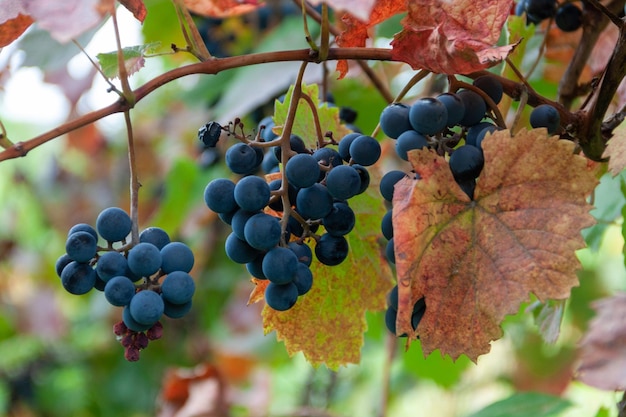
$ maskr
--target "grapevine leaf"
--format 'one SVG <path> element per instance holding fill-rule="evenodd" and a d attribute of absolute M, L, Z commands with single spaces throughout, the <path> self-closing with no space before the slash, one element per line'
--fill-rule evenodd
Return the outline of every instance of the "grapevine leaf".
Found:
<path fill-rule="evenodd" d="M 120 0 L 120 2 L 125 8 L 131 12 L 136 19 L 140 22 L 144 21 L 147 14 L 147 10 L 143 1 L 144 0 Z"/>
<path fill-rule="evenodd" d="M 126 47 L 122 49 L 126 70 L 129 76 L 131 75 L 143 67 L 145 62 L 145 55 L 159 46 L 158 42 L 140 45 L 130 47 Z M 119 76 L 118 65 L 117 51 L 97 54 L 102 70 L 105 76 L 111 79 Z"/>
<path fill-rule="evenodd" d="M 355 229 L 347 236 L 350 246 L 350 252 L 347 259 L 340 265 L 332 267 L 325 266 L 314 260 L 311 268 L 313 275 L 313 287 L 308 293 L 298 299 L 294 307 L 284 312 L 275 311 L 265 305 L 263 312 L 264 329 L 266 333 L 276 330 L 278 340 L 283 340 L 290 356 L 301 350 L 309 362 L 315 365 L 324 364 L 333 370 L 348 363 L 358 363 L 363 342 L 363 334 L 367 327 L 365 317 L 365 310 L 381 310 L 385 308 L 387 294 L 393 286 L 390 269 L 382 254 L 378 238 L 381 219 L 385 212 L 384 206 L 380 204 L 380 198 L 370 187 L 369 191 L 353 198 L 350 202 L 357 216 Z"/>
<path fill-rule="evenodd" d="M 307 85 L 303 83 L 302 88 L 302 94 L 308 95 L 311 99 L 316 109 L 320 125 L 322 135 L 330 131 L 335 139 L 340 139 L 351 131 L 341 124 L 338 107 L 329 107 L 327 103 L 320 104 L 318 88 L 317 84 Z M 317 148 L 318 139 L 316 135 L 316 129 L 314 116 L 310 105 L 305 99 L 301 98 L 298 105 L 294 122 L 291 133 L 300 136 L 308 147 L 315 149 Z M 282 102 L 276 101 L 275 105 L 274 120 L 276 127 L 276 134 L 282 132 L 282 127 L 286 121 L 288 112 L 289 105 L 293 92 L 293 86 L 291 86 Z"/>
<path fill-rule="evenodd" d="M 541 336 L 546 343 L 552 344 L 556 343 L 560 334 L 560 329 L 563 317 L 565 306 L 565 300 L 548 300 L 544 303 L 534 302 L 526 311 L 528 312 L 533 311 L 535 314 L 535 322 L 538 327 L 539 332 Z"/>
<path fill-rule="evenodd" d="M 0 9 L 0 23 L 3 23 L 9 20 L 17 18 L 20 14 L 24 15 L 28 14 L 25 8 L 22 0 L 4 0 Z"/>
<path fill-rule="evenodd" d="M 507 398 L 494 403 L 471 415 L 470 417 L 496 417 L 500 416 L 515 417 L 525 417 L 529 416 L 540 417 L 551 417 L 559 414 L 566 409 L 572 406 L 571 401 L 555 396 L 541 393 L 525 392 L 517 393 Z"/>
<path fill-rule="evenodd" d="M 613 137 L 609 140 L 602 156 L 604 158 L 609 158 L 608 169 L 614 176 L 618 175 L 626 166 L 626 130 L 620 129 L 615 131 Z"/>
<path fill-rule="evenodd" d="M 0 48 L 10 44 L 16 39 L 33 23 L 33 19 L 27 15 L 19 14 L 15 17 L 7 20 L 0 24 Z"/>
<path fill-rule="evenodd" d="M 416 0 L 408 3 L 408 15 L 403 20 L 404 30 L 394 37 L 392 56 L 395 60 L 406 62 L 415 69 L 426 69 L 436 73 L 453 74 L 465 74 L 487 68 L 503 60 L 513 49 L 515 45 L 494 47 L 500 36 L 502 28 L 510 12 L 512 0 L 462 0 L 452 1 L 430 0 Z"/>
<path fill-rule="evenodd" d="M 56 41 L 65 43 L 94 27 L 103 19 L 103 11 L 105 8 L 100 7 L 101 0 L 75 0 L 59 1 L 37 0 L 23 0 L 23 6 L 25 11 L 36 21 L 40 28 L 47 30 Z"/>
<path fill-rule="evenodd" d="M 578 283 L 575 271 L 580 265 L 573 251 L 585 246 L 579 230 L 594 223 L 586 198 L 596 185 L 595 172 L 583 157 L 573 154 L 573 143 L 546 136 L 545 128 L 519 132 L 511 139 L 509 130 L 498 132 L 486 138 L 483 144 L 485 165 L 477 184 L 473 202 L 456 184 L 445 159 L 430 150 L 410 151 L 410 160 L 421 180 L 402 179 L 395 187 L 393 216 L 395 249 L 399 288 L 398 334 L 407 333 L 414 339 L 419 333 L 425 355 L 437 349 L 455 359 L 463 353 L 473 360 L 490 349 L 490 342 L 501 336 L 500 324 L 506 315 L 516 313 L 520 304 L 528 299 L 531 291 L 540 301 L 568 298 L 572 287 Z M 421 297 L 425 297 L 426 311 L 416 331 L 411 328 L 411 314 L 414 303 Z"/>
<path fill-rule="evenodd" d="M 239 15 L 250 12 L 263 4 L 257 0 L 184 0 L 184 4 L 190 11 L 203 16 L 220 18 Z"/>
<path fill-rule="evenodd" d="M 387 19 L 407 10 L 406 2 L 400 2 L 396 0 L 377 0 L 374 5 L 368 17 L 362 18 L 361 14 L 356 14 L 350 9 L 352 13 L 345 13 L 341 19 L 345 27 L 344 31 L 336 38 L 337 45 L 343 47 L 365 47 L 367 39 L 369 38 L 369 30 L 373 27 Z M 337 64 L 337 71 L 340 73 L 339 78 L 343 78 L 348 72 L 348 65 L 346 60 L 340 60 Z"/>
<path fill-rule="evenodd" d="M 626 375 L 623 371 L 626 363 L 626 293 L 619 293 L 611 297 L 598 300 L 592 304 L 598 315 L 591 320 L 588 331 L 583 338 L 580 345 L 580 363 L 577 369 L 577 378 L 588 385 L 605 390 L 626 390 Z"/>
<path fill-rule="evenodd" d="M 336 11 L 349 11 L 355 17 L 363 21 L 367 21 L 377 0 L 313 0 L 308 2 L 315 7 L 325 2 L 330 7 Z"/>

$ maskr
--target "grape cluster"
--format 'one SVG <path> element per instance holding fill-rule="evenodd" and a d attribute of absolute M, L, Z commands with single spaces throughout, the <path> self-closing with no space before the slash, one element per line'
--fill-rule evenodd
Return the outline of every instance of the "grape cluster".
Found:
<path fill-rule="evenodd" d="M 162 326 L 159 320 L 164 315 L 171 318 L 181 318 L 190 311 L 195 287 L 194 281 L 189 273 L 194 265 L 194 255 L 188 246 L 180 242 L 172 242 L 165 230 L 155 227 L 148 228 L 139 233 L 139 242 L 127 244 L 126 240 L 132 230 L 132 219 L 123 209 L 109 206 L 98 215 L 95 228 L 88 224 L 82 223 L 75 225 L 69 230 L 66 242 L 66 253 L 59 257 L 56 263 L 56 271 L 64 288 L 71 294 L 79 295 L 86 294 L 94 288 L 103 292 L 106 299 L 112 306 L 123 307 L 122 321 L 114 325 L 114 330 L 125 350 L 125 357 L 132 361 L 139 360 L 139 351 L 147 347 L 148 341 L 160 338 L 162 334 Z M 98 246 L 99 237 L 106 242 L 106 246 Z"/>
<path fill-rule="evenodd" d="M 525 13 L 528 25 L 531 23 L 536 25 L 547 19 L 553 19 L 557 27 L 564 32 L 570 32 L 575 31 L 582 26 L 583 17 L 583 13 L 580 7 L 571 2 L 564 2 L 559 4 L 556 0 L 519 0 L 516 6 L 515 13 L 519 16 Z"/>
<path fill-rule="evenodd" d="M 225 250 L 228 257 L 235 262 L 245 264 L 249 273 L 257 279 L 269 281 L 265 291 L 265 300 L 268 306 L 277 311 L 289 310 L 299 298 L 312 288 L 313 275 L 310 269 L 314 256 L 322 264 L 332 266 L 341 264 L 348 257 L 349 246 L 345 236 L 354 229 L 356 217 L 347 200 L 366 191 L 370 180 L 367 168 L 378 160 L 382 151 L 379 142 L 371 136 L 354 133 L 344 136 L 338 144 L 333 139 L 320 145 L 314 150 L 307 148 L 303 139 L 292 134 L 287 145 L 272 131 L 273 121 L 268 117 L 260 122 L 258 133 L 254 140 L 235 134 L 230 124 L 223 128 L 240 140 L 226 150 L 226 164 L 233 173 L 243 175 L 236 181 L 225 178 L 214 179 L 205 188 L 204 197 L 207 207 L 217 213 L 222 221 L 231 226 L 232 230 L 225 242 Z M 256 174 L 261 169 L 270 175 L 266 177 Z M 314 250 L 305 242 L 313 240 Z"/>

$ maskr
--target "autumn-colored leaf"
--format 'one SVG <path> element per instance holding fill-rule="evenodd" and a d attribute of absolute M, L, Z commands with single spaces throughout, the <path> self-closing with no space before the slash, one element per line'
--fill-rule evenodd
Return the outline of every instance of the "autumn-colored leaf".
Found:
<path fill-rule="evenodd" d="M 368 191 L 350 200 L 350 204 L 357 216 L 355 229 L 347 236 L 350 247 L 348 258 L 340 265 L 332 267 L 322 265 L 315 260 L 311 267 L 313 274 L 313 287 L 308 293 L 298 299 L 294 307 L 284 312 L 278 312 L 266 306 L 263 311 L 264 330 L 267 334 L 275 329 L 278 339 L 283 341 L 290 356 L 301 350 L 307 359 L 312 365 L 324 364 L 333 370 L 348 363 L 358 363 L 363 342 L 363 334 L 366 330 L 365 311 L 381 310 L 385 308 L 385 297 L 393 286 L 390 269 L 382 254 L 379 242 L 380 221 L 385 212 L 384 205 L 380 204 L 380 198 L 372 188 Z"/>
<path fill-rule="evenodd" d="M 604 390 L 622 390 L 626 389 L 626 346 L 626 293 L 620 293 L 611 297 L 599 300 L 593 303 L 593 307 L 597 311 L 597 315 L 590 323 L 589 329 L 583 338 L 580 345 L 580 364 L 577 370 L 577 378 L 587 384 Z"/>
<path fill-rule="evenodd" d="M 24 10 L 36 21 L 40 28 L 47 30 L 54 39 L 61 43 L 65 43 L 94 27 L 103 19 L 103 10 L 100 6 L 101 0 L 70 0 L 60 1 L 38 0 L 23 0 Z"/>
<path fill-rule="evenodd" d="M 122 4 L 126 9 L 130 11 L 137 20 L 143 23 L 147 14 L 147 10 L 143 1 L 144 0 L 120 0 L 120 4 Z"/>
<path fill-rule="evenodd" d="M 125 66 L 128 76 L 140 70 L 144 65 L 146 52 L 147 53 L 155 49 L 159 46 L 159 42 L 144 45 L 140 45 L 129 47 L 122 48 Z M 100 63 L 102 71 L 106 77 L 111 78 L 119 77 L 119 71 L 117 51 L 97 54 L 97 58 Z"/>
<path fill-rule="evenodd" d="M 407 6 L 405 1 L 389 0 L 377 0 L 374 5 L 368 18 L 363 19 L 361 15 L 353 12 L 344 14 L 341 19 L 345 27 L 344 31 L 336 38 L 337 45 L 343 47 L 365 47 L 367 39 L 369 38 L 369 32 L 371 28 L 393 16 L 407 10 Z M 348 63 L 344 60 L 338 61 L 336 69 L 340 73 L 339 78 L 343 78 L 348 73 Z"/>
<path fill-rule="evenodd" d="M 306 85 L 302 83 L 302 93 L 310 97 L 317 113 L 322 135 L 330 131 L 335 139 L 340 139 L 351 131 L 341 123 L 339 116 L 339 108 L 335 106 L 330 107 L 327 103 L 320 104 L 319 97 L 319 90 L 317 84 Z M 300 136 L 309 148 L 316 149 L 318 140 L 313 112 L 310 105 L 305 99 L 301 98 L 299 101 L 292 129 L 292 133 Z M 293 92 L 293 86 L 291 86 L 285 96 L 282 102 L 276 101 L 275 105 L 274 120 L 276 126 L 275 131 L 279 135 L 287 118 L 289 105 Z"/>
<path fill-rule="evenodd" d="M 477 184 L 473 202 L 455 183 L 446 160 L 430 150 L 410 151 L 410 161 L 421 180 L 402 179 L 396 186 L 393 204 L 394 239 L 399 290 L 398 334 L 407 332 L 413 338 L 419 335 L 426 355 L 436 349 L 455 358 L 463 354 L 475 361 L 478 356 L 489 351 L 491 341 L 501 337 L 500 324 L 505 316 L 517 312 L 521 303 L 529 299 L 529 293 L 534 293 L 540 301 L 568 298 L 572 287 L 578 284 L 576 273 L 579 263 L 573 251 L 585 246 L 579 230 L 594 224 L 586 198 L 597 183 L 594 172 L 583 157 L 573 154 L 574 143 L 547 136 L 545 129 L 520 132 L 511 138 L 509 130 L 498 132 L 486 138 L 482 145 L 486 163 Z M 427 310 L 416 331 L 410 326 L 413 303 L 424 296 Z"/>
<path fill-rule="evenodd" d="M 20 14 L 16 17 L 8 20 L 1 24 L 0 25 L 0 48 L 10 44 L 22 34 L 33 22 L 33 19 L 29 16 Z"/>
<path fill-rule="evenodd" d="M 452 1 L 430 0 L 409 1 L 408 15 L 403 19 L 404 30 L 394 37 L 392 56 L 395 60 L 406 62 L 415 69 L 426 69 L 436 73 L 451 74 L 465 74 L 484 69 L 501 61 L 511 52 L 515 45 L 494 46 L 500 36 L 502 28 L 510 12 L 512 0 L 458 0 Z"/>
<path fill-rule="evenodd" d="M 190 11 L 203 16 L 220 18 L 239 15 L 250 12 L 263 4 L 257 0 L 184 0 L 184 4 Z"/>
<path fill-rule="evenodd" d="M 311 0 L 307 2 L 314 6 L 316 6 L 325 3 L 336 12 L 341 11 L 348 11 L 355 17 L 363 21 L 367 21 L 377 0 Z M 403 3 L 401 1 L 396 3 Z"/>
<path fill-rule="evenodd" d="M 608 169 L 614 176 L 618 175 L 626 166 L 626 130 L 622 129 L 617 129 L 614 133 L 613 137 L 609 140 L 602 156 L 604 158 L 609 158 Z"/>

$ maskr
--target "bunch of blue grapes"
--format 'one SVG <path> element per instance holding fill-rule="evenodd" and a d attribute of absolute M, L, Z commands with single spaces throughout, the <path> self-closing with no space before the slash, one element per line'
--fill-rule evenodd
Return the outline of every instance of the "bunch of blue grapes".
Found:
<path fill-rule="evenodd" d="M 560 3 L 556 0 L 519 0 L 516 5 L 515 11 L 518 16 L 525 14 L 527 23 L 537 25 L 546 20 L 553 19 L 557 27 L 564 32 L 572 32 L 577 30 L 582 26 L 583 20 L 583 11 L 580 6 L 576 5 L 576 2 L 567 1 Z"/>
<path fill-rule="evenodd" d="M 125 357 L 130 361 L 138 361 L 140 350 L 146 348 L 149 341 L 159 339 L 162 334 L 161 317 L 181 318 L 190 311 L 195 290 L 195 282 L 189 273 L 194 265 L 194 254 L 185 243 L 171 241 L 165 230 L 155 227 L 146 228 L 139 235 L 139 241 L 127 243 L 132 227 L 132 220 L 124 210 L 116 207 L 108 207 L 97 216 L 95 228 L 88 224 L 82 223 L 75 225 L 69 230 L 66 242 L 66 252 L 56 261 L 56 271 L 64 288 L 71 294 L 82 295 L 95 289 L 103 292 L 106 299 L 111 305 L 123 308 L 122 321 L 114 325 L 114 332 L 125 349 Z M 104 246 L 98 245 L 99 241 L 107 242 Z"/>
<path fill-rule="evenodd" d="M 368 189 L 370 178 L 366 167 L 376 163 L 382 153 L 379 142 L 371 136 L 355 133 L 344 136 L 338 143 L 332 139 L 315 149 L 308 149 L 303 139 L 296 135 L 284 139 L 287 144 L 273 132 L 271 119 L 264 119 L 260 124 L 254 139 L 233 133 L 237 122 L 221 128 L 241 140 L 228 148 L 225 158 L 228 168 L 240 177 L 234 180 L 223 178 L 213 180 L 206 186 L 204 197 L 207 207 L 218 214 L 223 222 L 231 226 L 232 231 L 225 241 L 225 250 L 228 257 L 235 262 L 246 265 L 248 272 L 257 279 L 269 281 L 265 291 L 265 300 L 268 306 L 277 311 L 285 311 L 294 306 L 298 298 L 312 289 L 313 277 L 310 267 L 314 259 L 327 266 L 340 265 L 348 257 L 349 245 L 345 236 L 354 229 L 356 218 L 348 200 Z M 211 122 L 199 130 L 199 139 L 207 146 L 215 146 L 219 137 L 218 132 L 211 136 L 209 131 L 217 122 Z M 263 173 L 277 173 L 267 176 Z"/>

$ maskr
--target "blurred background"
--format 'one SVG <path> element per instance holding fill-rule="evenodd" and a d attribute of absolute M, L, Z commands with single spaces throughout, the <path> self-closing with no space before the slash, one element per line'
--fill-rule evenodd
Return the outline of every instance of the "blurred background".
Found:
<path fill-rule="evenodd" d="M 598 225 L 584 232 L 589 247 L 578 253 L 584 268 L 580 273 L 581 283 L 565 306 L 561 333 L 554 345 L 543 342 L 528 304 L 504 322 L 504 336 L 475 364 L 463 356 L 454 363 L 436 352 L 425 360 L 417 342 L 408 351 L 387 332 L 382 311 L 367 312 L 368 326 L 360 364 L 342 367 L 337 371 L 309 365 L 300 353 L 290 358 L 274 333 L 263 335 L 260 304 L 246 305 L 253 287 L 244 268 L 228 260 L 222 246 L 229 229 L 203 204 L 203 189 L 210 180 L 229 175 L 221 159 L 228 144 L 223 139 L 216 149 L 203 150 L 197 138 L 197 129 L 212 119 L 224 124 L 239 116 L 250 131 L 273 110 L 274 100 L 284 94 L 297 75 L 299 63 L 278 63 L 232 70 L 213 76 L 190 76 L 165 85 L 139 103 L 132 112 L 141 187 L 139 211 L 140 228 L 157 225 L 192 248 L 197 262 L 192 273 L 197 285 L 192 313 L 180 320 L 164 320 L 164 337 L 144 350 L 138 363 L 127 362 L 111 328 L 121 318 L 121 310 L 110 306 L 99 291 L 78 297 L 65 293 L 55 273 L 55 262 L 63 252 L 68 228 L 79 222 L 94 224 L 99 211 L 111 205 L 129 209 L 127 145 L 122 115 L 112 116 L 43 145 L 23 158 L 0 162 L 0 416 L 99 416 L 412 416 L 424 414 L 446 417 L 505 415 L 483 409 L 499 400 L 547 402 L 542 414 L 517 407 L 514 416 L 615 416 L 620 395 L 591 388 L 572 379 L 577 357 L 577 344 L 594 314 L 589 302 L 626 288 L 621 232 L 622 176 L 605 175 L 593 201 Z M 116 98 L 75 44 L 60 45 L 34 26 L 16 43 L 0 52 L 0 119 L 14 141 L 29 139 L 74 118 L 112 103 Z M 248 15 L 223 19 L 195 18 L 211 54 L 221 57 L 245 53 L 306 47 L 299 10 L 290 3 L 271 4 Z M 308 68 L 305 81 L 323 83 L 337 106 L 356 110 L 354 125 L 364 132 L 373 133 L 385 101 L 356 66 L 345 80 L 335 81 L 333 63 Z M 124 9 L 118 10 L 124 46 L 160 41 L 159 52 L 166 52 L 170 44 L 185 45 L 170 1 L 146 1 L 149 16 L 142 26 Z M 147 57 L 145 67 L 130 78 L 135 88 L 165 71 L 192 62 L 191 57 L 181 53 Z M 371 67 L 395 95 L 415 73 L 402 64 L 371 63 Z M 116 49 L 111 25 L 109 21 L 78 40 L 91 56 Z M 537 91 L 549 97 L 556 93 L 558 77 L 547 59 L 535 73 Z M 399 28 L 399 17 L 379 27 L 372 44 L 385 47 Z M 417 86 L 409 95 L 428 94 L 441 86 L 435 77 Z M 377 169 L 384 172 L 399 164 L 389 151 Z"/>

